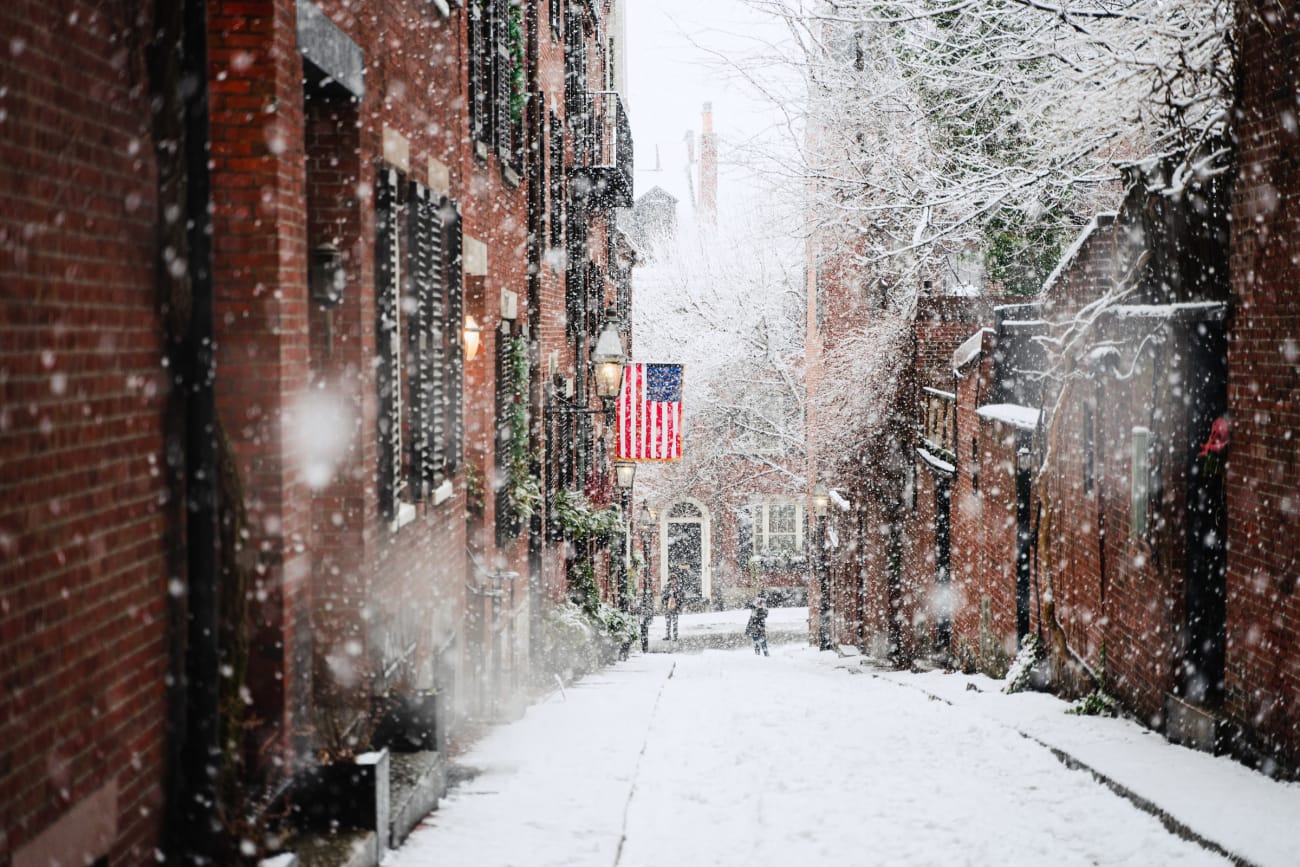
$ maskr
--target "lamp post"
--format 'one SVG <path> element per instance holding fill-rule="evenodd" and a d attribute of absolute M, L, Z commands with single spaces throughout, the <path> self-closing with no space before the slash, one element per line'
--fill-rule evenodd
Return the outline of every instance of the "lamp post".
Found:
<path fill-rule="evenodd" d="M 650 557 L 651 539 L 655 526 L 655 517 L 644 500 L 637 523 L 641 534 L 643 561 L 641 580 L 640 619 L 640 635 L 642 652 L 648 652 L 650 623 L 653 617 L 653 599 L 651 585 L 651 562 Z"/>
<path fill-rule="evenodd" d="M 813 562 L 818 584 L 819 595 L 818 650 L 829 650 L 833 648 L 830 624 L 831 612 L 829 578 L 829 573 L 825 550 L 826 524 L 829 501 L 829 493 L 825 485 L 819 483 L 814 487 L 811 497 L 811 503 L 816 522 L 815 548 Z"/>
<path fill-rule="evenodd" d="M 614 462 L 620 507 L 630 523 L 629 504 L 635 476 L 636 466 L 635 462 L 619 460 Z M 626 613 L 630 607 L 628 593 L 628 567 L 627 560 L 631 545 L 630 532 L 618 561 L 618 573 L 617 592 L 618 608 Z"/>

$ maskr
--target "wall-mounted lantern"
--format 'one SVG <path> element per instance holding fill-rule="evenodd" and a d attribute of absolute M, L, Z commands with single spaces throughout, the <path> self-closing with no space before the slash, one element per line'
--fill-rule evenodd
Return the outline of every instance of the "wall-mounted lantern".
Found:
<path fill-rule="evenodd" d="M 617 398 L 621 389 L 623 370 L 626 360 L 617 326 L 617 315 L 613 309 L 607 311 L 604 325 L 599 335 L 592 354 L 592 360 L 597 396 L 608 402 Z"/>
<path fill-rule="evenodd" d="M 636 463 L 629 461 L 614 461 L 614 466 L 618 488 L 625 491 L 630 490 L 633 486 L 636 469 Z"/>
<path fill-rule="evenodd" d="M 828 511 L 829 501 L 829 492 L 824 484 L 818 483 L 813 489 L 811 497 L 811 501 L 815 516 L 819 518 L 826 517 Z"/>
<path fill-rule="evenodd" d="M 466 360 L 473 360 L 477 355 L 480 345 L 482 329 L 473 316 L 466 314 L 463 330 L 465 356 Z"/>

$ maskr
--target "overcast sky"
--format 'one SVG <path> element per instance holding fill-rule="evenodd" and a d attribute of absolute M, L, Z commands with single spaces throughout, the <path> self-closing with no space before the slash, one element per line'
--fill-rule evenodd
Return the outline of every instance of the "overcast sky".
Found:
<path fill-rule="evenodd" d="M 784 38 L 783 26 L 751 9 L 741 0 L 628 0 L 628 104 L 636 152 L 635 193 L 638 197 L 657 184 L 678 198 L 679 220 L 689 219 L 691 195 L 687 180 L 685 139 L 688 131 L 695 137 L 698 158 L 702 103 L 711 101 L 720 142 L 719 208 L 722 213 L 739 205 L 754 175 L 738 158 L 738 148 L 755 137 L 765 135 L 784 119 L 780 112 L 741 80 L 719 55 L 756 67 L 753 57 L 773 54 L 763 46 Z M 660 170 L 656 172 L 656 145 Z"/>

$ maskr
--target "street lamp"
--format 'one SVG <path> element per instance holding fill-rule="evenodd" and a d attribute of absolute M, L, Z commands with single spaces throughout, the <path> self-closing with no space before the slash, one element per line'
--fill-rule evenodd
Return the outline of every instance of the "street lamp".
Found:
<path fill-rule="evenodd" d="M 810 500 L 816 520 L 815 550 L 812 561 L 818 583 L 819 599 L 818 644 L 820 650 L 832 650 L 832 642 L 830 624 L 831 613 L 829 579 L 829 573 L 825 549 L 826 523 L 830 497 L 826 485 L 819 483 L 813 489 Z"/>
<path fill-rule="evenodd" d="M 626 360 L 617 326 L 617 314 L 613 308 L 606 311 L 605 322 L 592 353 L 592 363 L 597 395 L 608 405 L 617 398 L 621 389 L 623 370 Z"/>
<path fill-rule="evenodd" d="M 473 360 L 479 351 L 480 345 L 482 328 L 472 315 L 466 315 L 463 328 L 464 350 L 466 360 Z"/>
<path fill-rule="evenodd" d="M 630 498 L 635 476 L 636 465 L 633 461 L 619 460 L 613 462 L 619 494 L 619 507 L 630 523 Z M 624 541 L 623 550 L 617 562 L 618 583 L 617 594 L 618 608 L 623 611 L 629 611 L 630 601 L 628 594 L 628 558 L 633 548 L 633 544 L 630 531 Z"/>
<path fill-rule="evenodd" d="M 650 552 L 652 535 L 655 529 L 656 521 L 653 513 L 644 500 L 637 523 L 641 534 L 643 559 L 641 589 L 640 618 L 640 635 L 642 652 L 648 652 L 650 623 L 653 618 L 653 598 L 651 586 Z"/>
<path fill-rule="evenodd" d="M 618 488 L 623 491 L 630 491 L 633 486 L 636 469 L 636 462 L 619 460 L 614 462 L 614 466 Z"/>

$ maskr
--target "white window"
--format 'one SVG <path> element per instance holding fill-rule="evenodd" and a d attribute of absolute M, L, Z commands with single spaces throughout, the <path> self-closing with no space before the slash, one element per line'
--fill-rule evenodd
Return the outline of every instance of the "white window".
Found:
<path fill-rule="evenodd" d="M 761 503 L 751 506 L 754 553 L 759 554 L 773 555 L 780 554 L 787 555 L 803 553 L 803 512 L 801 506 L 795 503 Z"/>
<path fill-rule="evenodd" d="M 1134 536 L 1141 536 L 1147 533 L 1149 525 L 1149 516 L 1151 468 L 1150 457 L 1151 435 L 1150 430 L 1144 427 L 1135 427 L 1132 431 L 1131 494 L 1131 530 Z"/>

